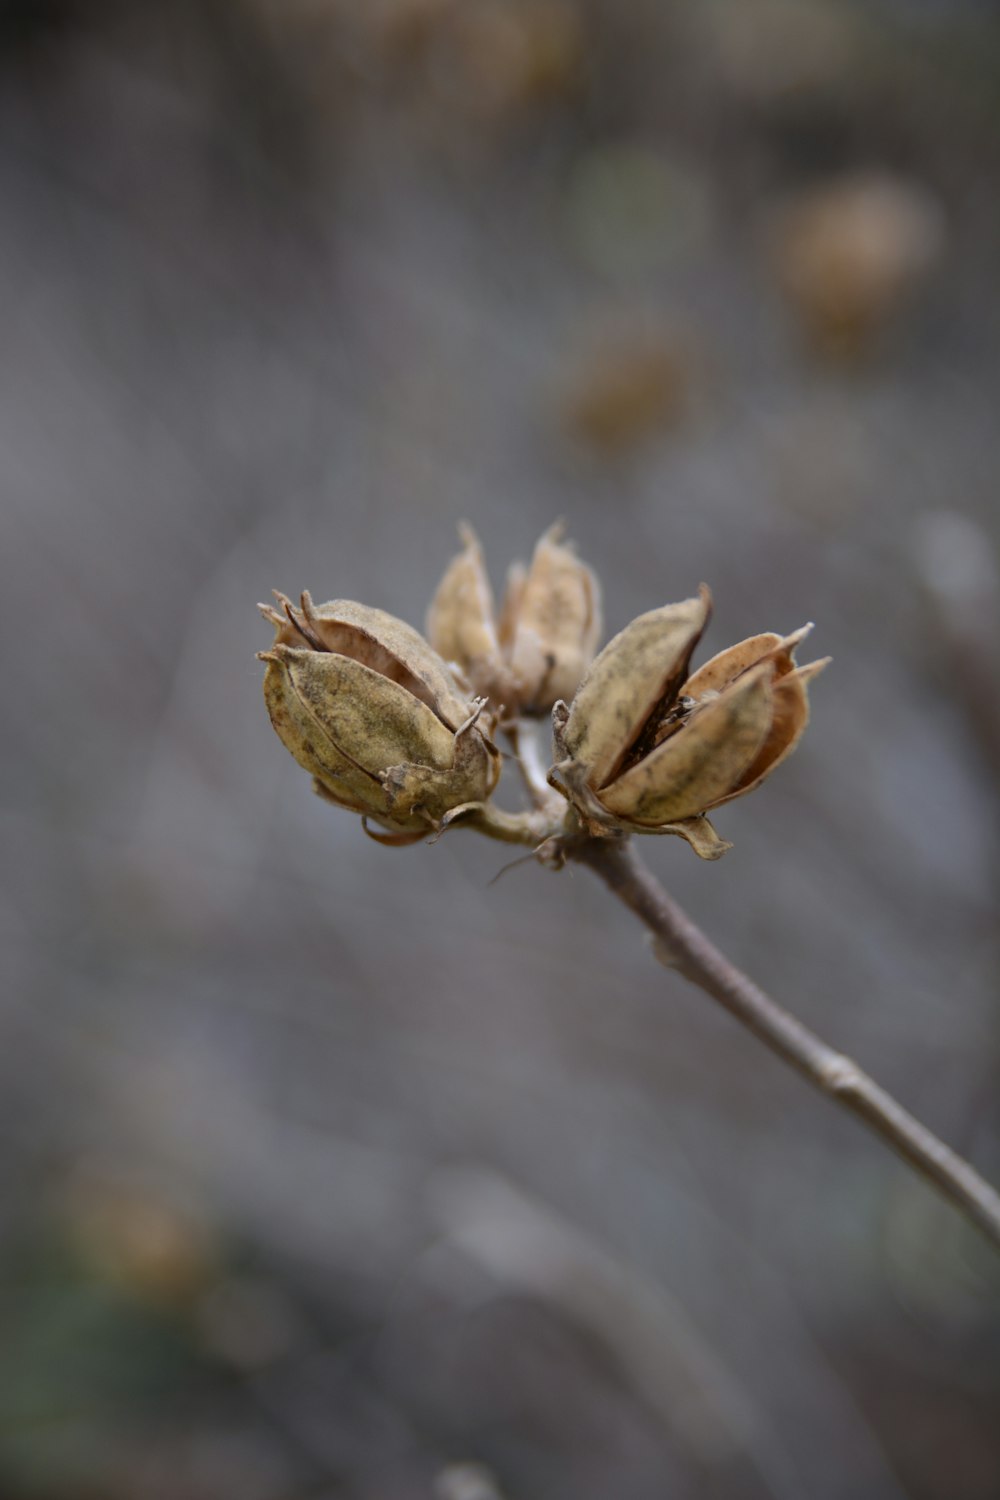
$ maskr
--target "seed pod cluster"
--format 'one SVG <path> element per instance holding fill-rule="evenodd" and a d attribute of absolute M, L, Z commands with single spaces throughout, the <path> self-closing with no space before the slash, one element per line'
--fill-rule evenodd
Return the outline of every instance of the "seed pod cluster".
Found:
<path fill-rule="evenodd" d="M 474 811 L 483 830 L 509 837 L 512 817 L 491 807 L 502 761 L 492 736 L 499 725 L 518 752 L 518 719 L 552 712 L 556 752 L 548 782 L 569 804 L 546 838 L 622 836 L 632 833 L 677 834 L 708 860 L 727 850 L 706 813 L 755 789 L 793 752 L 809 720 L 808 686 L 826 660 L 797 667 L 793 655 L 811 626 L 787 636 L 760 633 L 721 652 L 692 673 L 690 661 L 711 614 L 710 592 L 639 615 L 593 658 L 600 622 L 599 586 L 555 527 L 540 539 L 529 567 L 511 568 L 502 609 L 496 613 L 479 542 L 466 527 L 462 551 L 449 566 L 429 608 L 427 638 L 384 611 L 343 599 L 316 607 L 305 592 L 298 607 L 282 594 L 261 610 L 275 628 L 275 641 L 265 653 L 265 698 L 274 729 L 325 799 L 361 815 L 373 837 L 396 846 L 420 841 Z M 554 817 L 560 800 L 535 784 L 536 816 Z"/>

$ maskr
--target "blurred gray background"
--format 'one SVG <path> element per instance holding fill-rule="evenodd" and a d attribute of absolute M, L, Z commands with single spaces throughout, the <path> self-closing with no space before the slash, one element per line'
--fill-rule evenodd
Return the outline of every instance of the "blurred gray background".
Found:
<path fill-rule="evenodd" d="M 387 851 L 318 799 L 268 727 L 254 652 L 270 639 L 253 606 L 271 588 L 359 598 L 419 623 L 464 517 L 482 535 L 496 580 L 558 514 L 604 579 L 607 630 L 708 580 L 717 604 L 706 647 L 816 619 L 816 653 L 833 653 L 802 748 L 765 789 L 716 818 L 734 851 L 704 866 L 677 840 L 649 840 L 650 863 L 733 959 L 998 1179 L 997 873 L 1000 379 L 1000 13 L 984 1 L 672 0 L 4 0 L 0 7 L 0 276 L 4 313 L 0 414 L 7 704 L 3 767 L 0 1491 L 4 1500 L 842 1500 L 994 1500 L 1000 1493 L 1000 1272 L 991 1253 L 888 1154 L 653 959 L 640 932 L 586 874 L 520 867 L 491 884 L 508 855 L 459 831 L 432 847 Z"/>

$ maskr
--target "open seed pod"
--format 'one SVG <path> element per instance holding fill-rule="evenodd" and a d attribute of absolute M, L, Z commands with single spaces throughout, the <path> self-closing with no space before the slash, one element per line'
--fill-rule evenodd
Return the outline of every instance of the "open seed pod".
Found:
<path fill-rule="evenodd" d="M 720 653 L 691 675 L 690 661 L 710 614 L 710 594 L 703 586 L 699 597 L 651 611 L 632 622 L 598 655 L 570 707 L 554 715 L 561 760 L 549 777 L 594 831 L 616 828 L 639 833 L 672 833 L 685 838 L 702 858 L 717 858 L 730 846 L 718 837 L 706 813 L 755 789 L 792 752 L 808 722 L 808 684 L 827 662 L 823 660 L 796 668 L 793 653 L 811 626 L 785 637 L 770 633 L 754 636 Z"/>
<path fill-rule="evenodd" d="M 276 631 L 273 647 L 259 656 L 268 664 L 263 688 L 273 727 L 296 760 L 313 775 L 316 789 L 327 799 L 381 825 L 385 833 L 372 835 L 385 843 L 412 843 L 439 829 L 442 819 L 457 807 L 486 800 L 500 776 L 500 755 L 490 738 L 483 700 L 465 701 L 447 667 L 419 633 L 388 613 L 350 601 L 335 601 L 316 608 L 306 592 L 298 609 L 282 594 L 275 594 L 281 609 L 259 606 Z"/>

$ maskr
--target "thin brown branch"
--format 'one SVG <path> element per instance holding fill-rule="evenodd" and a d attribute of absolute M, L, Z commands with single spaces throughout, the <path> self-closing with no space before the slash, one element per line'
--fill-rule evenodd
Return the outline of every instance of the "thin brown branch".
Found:
<path fill-rule="evenodd" d="M 454 811 L 444 824 L 474 830 L 500 842 L 521 845 L 535 850 L 561 832 L 562 822 L 539 808 L 517 813 L 506 812 L 491 802 L 464 805 Z"/>
<path fill-rule="evenodd" d="M 850 1059 L 834 1050 L 788 1013 L 723 956 L 711 941 L 665 892 L 626 839 L 586 839 L 569 848 L 570 857 L 589 866 L 654 935 L 663 959 L 712 997 L 766 1045 L 822 1091 L 860 1119 L 1000 1247 L 1000 1196 L 970 1165 L 936 1137 Z"/>

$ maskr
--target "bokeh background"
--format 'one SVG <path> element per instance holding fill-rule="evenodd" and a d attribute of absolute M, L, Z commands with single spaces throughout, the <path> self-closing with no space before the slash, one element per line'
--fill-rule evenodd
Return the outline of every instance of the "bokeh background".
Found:
<path fill-rule="evenodd" d="M 710 581 L 717 605 L 707 647 L 815 618 L 817 652 L 834 654 L 800 752 L 763 791 L 718 815 L 733 852 L 704 866 L 679 841 L 650 841 L 654 868 L 727 952 L 807 1022 L 855 1057 L 994 1179 L 1000 1177 L 997 883 L 1000 379 L 1000 12 L 985 0 L 172 0 L 4 0 L 0 7 L 0 280 L 4 307 L 0 447 L 5 605 L 0 1202 L 0 1490 L 5 1500 L 866 1500 L 994 1500 L 1000 1492 L 1000 1273 L 990 1252 L 891 1157 L 653 960 L 639 932 L 584 872 L 499 871 L 506 852 L 458 831 L 433 848 L 386 851 L 317 799 L 266 723 L 255 654 L 270 638 L 253 605 L 272 588 L 365 599 L 419 624 L 463 517 L 482 535 L 496 580 L 558 514 L 604 579 L 607 628 Z"/>

